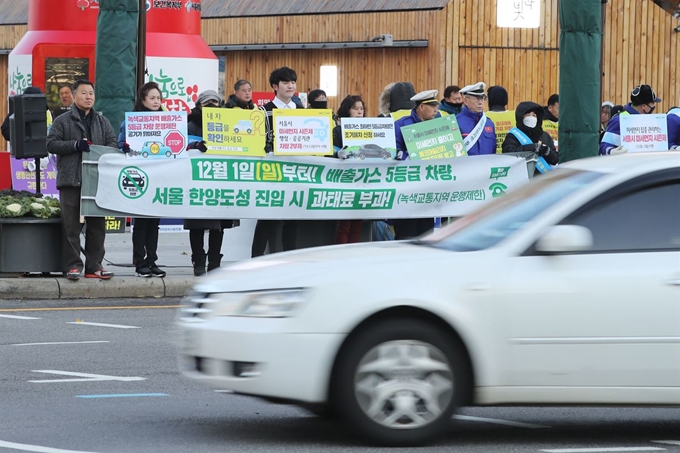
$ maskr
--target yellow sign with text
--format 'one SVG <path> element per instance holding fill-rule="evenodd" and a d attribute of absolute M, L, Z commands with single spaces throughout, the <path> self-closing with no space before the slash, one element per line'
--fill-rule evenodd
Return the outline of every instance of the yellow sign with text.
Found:
<path fill-rule="evenodd" d="M 555 145 L 555 148 L 558 149 L 558 123 L 548 120 L 544 120 L 542 126 L 543 130 L 548 133 L 553 140 Z"/>
<path fill-rule="evenodd" d="M 258 109 L 253 110 L 214 108 L 202 108 L 203 136 L 209 154 L 233 155 L 246 156 L 265 156 L 265 140 L 266 134 L 265 113 Z"/>
<path fill-rule="evenodd" d="M 496 154 L 502 154 L 502 145 L 507 135 L 512 128 L 515 127 L 515 110 L 510 111 L 496 112 L 486 112 L 486 116 L 494 123 L 497 139 L 497 143 Z"/>

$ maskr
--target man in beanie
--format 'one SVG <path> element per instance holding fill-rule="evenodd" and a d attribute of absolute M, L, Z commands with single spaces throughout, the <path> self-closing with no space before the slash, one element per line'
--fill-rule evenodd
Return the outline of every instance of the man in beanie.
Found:
<path fill-rule="evenodd" d="M 483 82 L 479 82 L 473 85 L 469 85 L 460 90 L 463 93 L 465 105 L 462 112 L 456 116 L 461 132 L 467 152 L 468 156 L 488 154 L 495 154 L 497 147 L 497 140 L 494 123 L 484 114 L 484 103 L 487 99 L 485 92 L 486 84 Z"/>
<path fill-rule="evenodd" d="M 487 89 L 489 110 L 491 112 L 507 112 L 508 96 L 508 92 L 504 87 L 500 86 L 493 86 Z"/>
<path fill-rule="evenodd" d="M 386 85 L 378 100 L 379 117 L 391 117 L 397 120 L 409 114 L 416 104 L 410 99 L 416 94 L 415 89 L 410 82 L 397 82 Z"/>
<path fill-rule="evenodd" d="M 651 86 L 643 84 L 636 87 L 632 90 L 630 98 L 631 102 L 626 105 L 621 113 L 611 118 L 607 126 L 607 128 L 601 140 L 599 148 L 601 155 L 619 154 L 626 153 L 627 149 L 622 144 L 620 133 L 620 119 L 622 115 L 647 114 L 653 113 L 656 107 L 656 103 L 662 102 L 657 96 Z"/>
<path fill-rule="evenodd" d="M 489 110 L 486 114 L 489 119 L 493 122 L 497 139 L 497 143 L 496 154 L 502 153 L 502 145 L 508 133 L 515 126 L 515 118 L 514 111 L 507 111 L 508 98 L 509 98 L 507 90 L 501 86 L 491 86 L 487 90 Z"/>

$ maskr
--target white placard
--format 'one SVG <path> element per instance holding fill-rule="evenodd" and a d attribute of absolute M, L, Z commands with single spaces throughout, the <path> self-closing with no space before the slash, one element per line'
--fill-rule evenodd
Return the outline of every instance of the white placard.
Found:
<path fill-rule="evenodd" d="M 668 143 L 667 122 L 666 114 L 643 114 L 625 115 L 620 115 L 621 145 L 629 152 L 642 152 L 663 151 L 669 149 Z"/>

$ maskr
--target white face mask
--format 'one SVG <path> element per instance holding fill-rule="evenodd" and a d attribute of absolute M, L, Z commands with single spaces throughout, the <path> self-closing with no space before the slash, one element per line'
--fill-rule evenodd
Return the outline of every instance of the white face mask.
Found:
<path fill-rule="evenodd" d="M 528 116 L 524 118 L 523 119 L 523 124 L 529 128 L 533 128 L 536 127 L 538 119 L 534 116 Z"/>

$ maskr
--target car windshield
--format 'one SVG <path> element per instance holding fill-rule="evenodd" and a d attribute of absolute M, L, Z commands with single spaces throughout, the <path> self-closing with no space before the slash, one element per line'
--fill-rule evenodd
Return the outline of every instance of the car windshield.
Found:
<path fill-rule="evenodd" d="M 483 250 L 494 246 L 521 228 L 555 203 L 568 196 L 572 195 L 605 174 L 569 169 L 562 169 L 540 177 L 536 180 L 492 202 L 446 227 L 420 239 L 414 243 L 455 251 L 472 251 Z"/>

